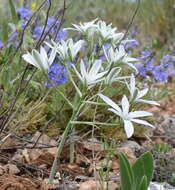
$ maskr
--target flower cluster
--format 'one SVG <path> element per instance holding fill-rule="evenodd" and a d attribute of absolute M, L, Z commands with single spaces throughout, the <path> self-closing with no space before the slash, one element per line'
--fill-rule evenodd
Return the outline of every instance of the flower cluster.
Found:
<path fill-rule="evenodd" d="M 33 24 L 29 26 L 29 33 L 26 34 L 30 36 L 26 39 L 37 40 L 41 38 L 42 33 L 50 33 L 48 34 L 46 39 L 49 43 L 51 38 L 55 38 L 56 43 L 57 42 L 67 39 L 67 31 L 63 28 L 61 28 L 59 29 L 60 21 L 54 16 L 52 16 L 48 17 L 46 28 L 44 30 L 44 22 L 43 18 L 41 19 L 40 20 L 40 15 Z M 0 48 L 6 47 L 7 46 L 12 45 L 15 47 L 18 45 L 20 33 L 22 29 L 26 26 L 27 22 L 32 15 L 34 11 L 30 10 L 28 5 L 26 5 L 16 9 L 16 11 L 18 15 L 18 25 L 16 26 L 12 24 L 9 26 L 12 26 L 8 38 L 8 43 L 4 45 L 0 39 Z"/>
<path fill-rule="evenodd" d="M 112 106 L 108 110 L 112 112 L 123 121 L 124 129 L 128 138 L 132 136 L 134 132 L 134 127 L 133 123 L 135 123 L 152 127 L 154 126 L 141 118 L 153 115 L 148 112 L 140 110 L 138 111 L 135 110 L 135 105 L 144 103 L 157 105 L 159 104 L 152 100 L 145 100 L 144 96 L 148 93 L 148 88 L 142 90 L 138 90 L 134 74 L 138 72 L 135 66 L 139 60 L 135 58 L 131 57 L 131 55 L 127 53 L 125 44 L 132 41 L 127 39 L 122 39 L 124 35 L 123 33 L 117 32 L 117 28 L 113 28 L 112 24 L 108 24 L 100 20 L 96 19 L 86 23 L 81 23 L 78 25 L 73 24 L 73 28 L 69 28 L 66 30 L 72 30 L 81 34 L 81 39 L 75 41 L 71 38 L 66 40 L 45 42 L 49 49 L 48 53 L 42 46 L 39 53 L 36 49 L 31 52 L 23 55 L 23 59 L 30 64 L 36 67 L 40 70 L 44 70 L 48 72 L 48 79 L 45 86 L 50 87 L 55 86 L 57 87 L 69 81 L 74 87 L 80 98 L 75 101 L 81 101 L 83 97 L 88 98 L 83 102 L 91 103 L 100 105 L 96 101 L 97 94 L 108 106 Z M 118 103 L 116 103 L 108 97 L 102 94 L 103 90 L 114 84 L 115 82 L 128 88 L 128 92 L 125 92 Z M 148 52 L 143 52 L 141 56 L 143 60 L 148 59 Z M 68 100 L 68 104 L 74 107 Z M 98 92 L 97 89 L 101 89 Z"/>
<path fill-rule="evenodd" d="M 48 79 L 46 83 L 46 86 L 49 88 L 53 86 L 57 87 L 61 85 L 66 83 L 68 79 L 68 75 L 67 70 L 64 66 L 58 63 L 53 63 L 49 69 L 48 70 Z"/>
<path fill-rule="evenodd" d="M 139 58 L 141 62 L 141 63 L 135 65 L 137 68 L 139 72 L 139 75 L 143 77 L 152 76 L 155 81 L 162 82 L 166 82 L 170 76 L 174 76 L 175 74 L 175 56 L 168 54 L 163 56 L 161 60 L 160 59 L 160 64 L 155 64 L 155 58 L 153 50 L 147 49 L 143 51 L 142 51 Z"/>

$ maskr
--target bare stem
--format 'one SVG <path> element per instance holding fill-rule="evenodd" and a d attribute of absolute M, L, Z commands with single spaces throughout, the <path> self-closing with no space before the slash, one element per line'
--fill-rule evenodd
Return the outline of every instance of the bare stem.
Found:
<path fill-rule="evenodd" d="M 49 182 L 52 183 L 55 176 L 56 172 L 59 167 L 60 157 L 65 143 L 68 136 L 68 134 L 73 125 L 72 121 L 74 121 L 78 115 L 81 107 L 82 101 L 82 97 L 77 104 L 76 108 L 74 109 L 70 120 L 67 125 L 63 134 L 60 142 L 58 146 L 54 161 L 52 166 L 51 171 L 49 178 Z"/>

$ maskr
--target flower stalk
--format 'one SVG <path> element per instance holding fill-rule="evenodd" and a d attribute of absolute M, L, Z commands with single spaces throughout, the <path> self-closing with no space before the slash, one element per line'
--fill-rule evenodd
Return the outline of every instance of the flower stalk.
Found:
<path fill-rule="evenodd" d="M 67 125 L 63 134 L 60 142 L 58 146 L 54 161 L 52 166 L 51 171 L 49 178 L 49 182 L 52 183 L 55 176 L 57 170 L 59 166 L 59 160 L 64 146 L 67 138 L 68 134 L 73 126 L 73 121 L 76 120 L 77 117 L 81 108 L 84 97 L 84 96 L 81 98 L 80 98 L 74 110 L 73 111 L 72 115 Z"/>

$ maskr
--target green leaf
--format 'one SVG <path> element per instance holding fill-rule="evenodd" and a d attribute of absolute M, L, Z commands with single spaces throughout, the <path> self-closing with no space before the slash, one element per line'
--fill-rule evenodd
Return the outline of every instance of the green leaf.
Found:
<path fill-rule="evenodd" d="M 153 174 L 154 162 L 152 154 L 148 152 L 145 153 L 139 157 L 135 163 L 133 164 L 132 169 L 134 174 L 134 178 L 136 186 L 137 188 L 139 184 L 142 179 L 143 176 L 146 176 L 147 180 L 147 188 L 152 178 Z"/>
<path fill-rule="evenodd" d="M 18 23 L 18 18 L 16 10 L 12 0 L 9 0 L 9 2 L 11 13 L 12 19 L 14 24 L 17 25 Z"/>
<path fill-rule="evenodd" d="M 122 152 L 118 154 L 119 158 L 120 167 L 120 171 L 121 185 L 122 185 L 121 190 L 133 190 L 134 182 L 134 177 L 133 172 L 131 166 L 124 153 L 122 153 Z"/>
<path fill-rule="evenodd" d="M 147 177 L 145 176 L 143 176 L 137 189 L 135 190 L 147 190 L 148 186 L 147 185 Z"/>
<path fill-rule="evenodd" d="M 2 40 L 5 45 L 8 41 L 8 22 L 5 20 L 4 19 L 2 26 Z"/>

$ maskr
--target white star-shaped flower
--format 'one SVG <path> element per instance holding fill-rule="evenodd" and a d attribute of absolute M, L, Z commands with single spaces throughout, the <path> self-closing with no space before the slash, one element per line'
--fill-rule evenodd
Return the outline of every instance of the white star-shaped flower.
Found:
<path fill-rule="evenodd" d="M 117 35 L 116 37 L 116 32 L 117 28 L 116 27 L 112 28 L 112 24 L 107 25 L 106 22 L 100 20 L 100 21 L 97 22 L 97 31 L 103 39 L 103 40 L 107 40 L 112 39 L 115 37 L 116 39 Z"/>
<path fill-rule="evenodd" d="M 69 39 L 65 41 L 62 40 L 60 43 L 54 43 L 56 42 L 52 41 L 52 45 L 50 45 L 50 44 L 46 42 L 46 43 L 50 48 L 55 49 L 61 58 L 65 61 L 70 61 L 68 60 L 74 61 L 75 58 L 78 53 L 82 47 L 84 43 L 84 41 L 82 40 L 80 40 L 74 43 L 72 39 Z"/>
<path fill-rule="evenodd" d="M 67 30 L 74 30 L 79 32 L 83 34 L 84 35 L 88 35 L 89 37 L 94 34 L 94 31 L 95 33 L 97 27 L 95 23 L 98 19 L 97 18 L 89 22 L 80 23 L 79 25 L 73 24 L 71 24 L 75 27 L 73 28 L 67 28 Z"/>
<path fill-rule="evenodd" d="M 108 63 L 112 64 L 110 63 L 124 62 L 122 63 L 126 64 L 132 68 L 137 72 L 138 72 L 136 68 L 132 63 L 134 62 L 138 62 L 138 59 L 130 57 L 125 50 L 123 45 L 119 45 L 119 47 L 114 50 L 113 46 L 112 48 L 111 46 L 109 50 L 107 54 L 106 52 L 103 47 L 103 50 L 105 55 L 108 62 Z"/>
<path fill-rule="evenodd" d="M 120 117 L 121 117 L 124 123 L 124 127 L 127 137 L 129 138 L 133 135 L 134 131 L 134 127 L 132 122 L 133 122 L 144 125 L 151 127 L 155 127 L 154 126 L 146 121 L 139 119 L 137 119 L 137 118 L 149 116 L 153 116 L 151 115 L 153 114 L 145 111 L 139 111 L 129 112 L 129 102 L 126 96 L 124 95 L 121 102 L 121 108 L 113 101 L 109 98 L 101 94 L 99 94 L 100 98 L 107 104 L 111 106 L 112 107 L 107 109 L 111 111 L 114 113 Z"/>
<path fill-rule="evenodd" d="M 46 70 L 50 67 L 54 60 L 56 56 L 56 52 L 54 48 L 53 48 L 49 57 L 48 56 L 46 51 L 41 45 L 40 52 L 38 52 L 38 51 L 34 49 L 31 53 L 27 52 L 29 53 L 23 55 L 22 57 L 25 61 L 41 70 Z"/>
<path fill-rule="evenodd" d="M 143 97 L 147 94 L 149 89 L 147 88 L 143 90 L 138 90 L 140 89 L 136 88 L 135 78 L 133 74 L 132 74 L 130 78 L 130 83 L 129 85 L 126 81 L 126 84 L 129 90 L 131 95 L 132 101 L 137 102 L 141 102 L 150 104 L 159 106 L 160 104 L 159 105 L 156 101 L 150 100 L 145 100 L 141 98 Z"/>
<path fill-rule="evenodd" d="M 107 72 L 107 71 L 100 72 L 100 71 L 102 68 L 102 64 L 101 60 L 95 60 L 91 67 L 86 66 L 83 60 L 81 60 L 80 67 L 80 74 L 77 70 L 74 64 L 73 67 L 79 79 L 80 79 L 84 86 L 88 87 L 89 88 L 90 88 L 96 84 L 104 80 L 105 79 L 104 76 Z"/>

